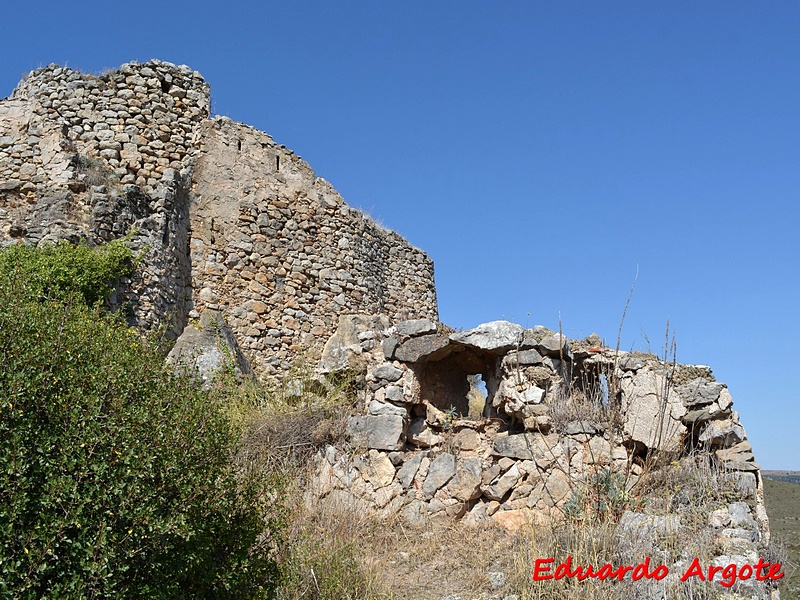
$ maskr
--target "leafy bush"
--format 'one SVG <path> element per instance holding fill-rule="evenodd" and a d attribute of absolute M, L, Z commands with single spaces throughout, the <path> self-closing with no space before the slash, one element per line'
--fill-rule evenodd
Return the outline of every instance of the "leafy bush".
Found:
<path fill-rule="evenodd" d="M 84 244 L 74 245 L 67 242 L 38 248 L 23 244 L 14 245 L 0 252 L 0 276 L 24 286 L 29 294 L 41 297 L 49 296 L 62 298 L 73 293 L 79 294 L 87 305 L 93 305 L 106 299 L 112 290 L 111 284 L 119 278 L 132 274 L 134 269 L 132 251 L 124 245 L 124 240 L 116 240 L 103 247 L 93 249 Z"/>
<path fill-rule="evenodd" d="M 264 478 L 245 466 L 235 471 L 231 467 L 239 438 L 218 397 L 195 390 L 165 371 L 162 357 L 96 305 L 113 274 L 123 272 L 120 247 L 110 247 L 100 252 L 61 246 L 40 251 L 18 247 L 0 252 L 0 463 L 0 597 L 29 598 L 247 598 L 267 594 L 278 577 L 263 532 L 279 525 Z M 43 298 L 44 291 L 68 292 L 62 299 Z M 78 270 L 74 287 L 68 278 Z"/>

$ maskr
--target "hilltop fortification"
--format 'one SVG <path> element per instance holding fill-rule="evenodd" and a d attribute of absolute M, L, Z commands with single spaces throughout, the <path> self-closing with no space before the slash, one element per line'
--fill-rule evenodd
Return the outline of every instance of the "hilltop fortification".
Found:
<path fill-rule="evenodd" d="M 347 422 L 345 447 L 326 446 L 315 456 L 316 471 L 306 487 L 307 501 L 337 504 L 416 525 L 455 520 L 499 525 L 511 531 L 559 520 L 616 519 L 616 534 L 634 561 L 651 555 L 679 574 L 700 554 L 714 567 L 749 565 L 772 551 L 760 469 L 726 385 L 715 380 L 710 368 L 609 349 L 597 336 L 571 341 L 555 331 L 495 321 L 464 332 L 452 332 L 438 322 L 432 260 L 423 252 L 346 204 L 335 190 L 294 153 L 254 128 L 209 114 L 209 84 L 189 68 L 151 60 L 96 77 L 53 65 L 33 72 L 0 105 L 0 247 L 16 243 L 45 244 L 63 240 L 98 244 L 122 237 L 142 258 L 134 277 L 121 282 L 109 302 L 143 332 L 164 329 L 176 342 L 170 359 L 191 361 L 209 376 L 226 358 L 265 377 L 286 375 L 295 356 L 319 358 L 314 389 L 343 370 L 360 373 L 359 403 Z M 774 585 L 744 577 L 726 598 L 779 598 Z M 662 597 L 665 588 L 652 584 L 641 597 Z M 307 383 L 287 376 L 284 389 L 297 390 Z M 668 589 L 683 589 L 675 576 Z M 479 379 L 486 394 L 475 396 Z"/>
<path fill-rule="evenodd" d="M 315 176 L 308 164 L 264 133 L 224 117 L 209 116 L 209 86 L 195 70 L 158 61 L 131 63 L 97 77 L 54 65 L 30 73 L 0 105 L 0 245 L 23 241 L 37 245 L 63 239 L 98 243 L 129 235 L 131 248 L 143 253 L 143 265 L 133 280 L 123 282 L 111 302 L 128 313 L 132 324 L 144 330 L 165 328 L 174 339 L 207 309 L 217 311 L 260 373 L 282 372 L 300 350 L 315 352 L 334 331 L 342 314 L 378 313 L 405 318 L 438 318 L 432 261 L 426 254 L 347 205 L 328 182 Z"/>

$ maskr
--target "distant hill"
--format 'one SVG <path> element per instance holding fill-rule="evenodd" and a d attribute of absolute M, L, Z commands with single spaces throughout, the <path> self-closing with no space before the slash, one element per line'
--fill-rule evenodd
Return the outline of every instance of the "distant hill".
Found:
<path fill-rule="evenodd" d="M 762 470 L 761 473 L 764 478 L 800 485 L 800 471 L 776 470 Z"/>
<path fill-rule="evenodd" d="M 770 528 L 773 534 L 785 548 L 787 553 L 787 560 L 784 569 L 786 576 L 780 587 L 782 598 L 800 598 L 800 485 L 793 485 L 783 478 L 793 478 L 792 484 L 800 484 L 800 471 L 762 471 L 765 481 L 765 502 L 770 522 Z"/>

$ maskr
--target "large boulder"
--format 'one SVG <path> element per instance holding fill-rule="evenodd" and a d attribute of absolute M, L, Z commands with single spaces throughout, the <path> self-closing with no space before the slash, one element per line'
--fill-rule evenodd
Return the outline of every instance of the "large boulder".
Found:
<path fill-rule="evenodd" d="M 390 451 L 399 449 L 404 428 L 404 421 L 403 417 L 393 414 L 353 416 L 348 419 L 348 433 L 353 444 L 371 449 L 386 450 Z"/>
<path fill-rule="evenodd" d="M 521 341 L 524 330 L 520 325 L 501 320 L 482 324 L 475 328 L 462 332 L 450 334 L 450 340 L 466 346 L 500 355 L 517 346 Z"/>
<path fill-rule="evenodd" d="M 252 377 L 253 372 L 237 343 L 236 339 L 219 311 L 207 310 L 202 313 L 199 322 L 188 324 L 167 357 L 167 364 L 174 365 L 178 371 L 187 373 L 195 377 L 205 386 L 226 370 L 232 370 L 238 377 Z"/>
<path fill-rule="evenodd" d="M 626 437 L 642 444 L 648 448 L 666 451 L 678 451 L 688 430 L 680 420 L 687 412 L 681 398 L 669 384 L 665 374 L 646 367 L 634 373 L 627 371 L 621 379 L 622 405 L 624 418 L 623 430 Z"/>
<path fill-rule="evenodd" d="M 382 331 L 387 329 L 392 325 L 386 315 L 341 315 L 339 321 L 337 329 L 325 344 L 318 366 L 318 371 L 322 373 L 331 373 L 351 368 L 360 368 L 364 366 L 361 356 L 363 352 L 362 341 L 359 335 L 369 331 Z"/>
<path fill-rule="evenodd" d="M 394 348 L 391 356 L 386 358 L 394 358 L 402 362 L 413 363 L 434 362 L 446 357 L 453 350 L 450 346 L 450 340 L 445 336 L 436 334 L 417 337 L 413 337 L 400 344 Z"/>

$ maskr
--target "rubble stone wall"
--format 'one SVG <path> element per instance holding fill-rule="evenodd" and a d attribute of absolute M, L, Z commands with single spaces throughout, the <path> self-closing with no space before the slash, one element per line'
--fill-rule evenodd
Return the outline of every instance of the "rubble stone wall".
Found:
<path fill-rule="evenodd" d="M 447 334 L 425 319 L 389 324 L 362 318 L 340 324 L 349 335 L 336 334 L 327 345 L 319 372 L 334 372 L 348 362 L 367 366 L 362 409 L 348 420 L 349 448 L 328 447 L 317 455 L 317 469 L 308 494 L 317 501 L 332 502 L 419 526 L 438 521 L 493 522 L 510 530 L 567 518 L 618 520 L 622 537 L 644 537 L 654 553 L 678 531 L 692 531 L 684 560 L 712 546 L 719 564 L 752 564 L 768 550 L 769 530 L 758 464 L 725 384 L 716 381 L 709 367 L 675 364 L 652 355 L 622 352 L 605 347 L 596 336 L 574 341 L 541 326 L 529 329 L 503 321 L 487 323 L 469 331 Z M 484 379 L 486 396 L 476 395 L 475 376 Z M 353 346 L 352 339 L 362 340 L 360 349 Z"/>
<path fill-rule="evenodd" d="M 316 177 L 308 164 L 264 133 L 225 118 L 217 118 L 205 123 L 192 184 L 191 229 L 192 279 L 194 283 L 195 311 L 222 309 L 243 350 L 267 359 L 266 369 L 279 367 L 303 349 L 318 347 L 334 332 L 341 314 L 385 314 L 393 317 L 412 316 L 437 318 L 432 262 L 426 255 L 346 203 L 326 180 Z"/>
<path fill-rule="evenodd" d="M 53 65 L 30 73 L 0 105 L 0 243 L 49 243 L 62 239 L 99 243 L 126 236 L 132 249 L 143 253 L 142 266 L 132 280 L 123 282 L 110 302 L 130 314 L 132 323 L 144 330 L 165 329 L 174 338 L 207 307 L 220 312 L 239 344 L 261 373 L 280 373 L 300 350 L 315 352 L 335 329 L 340 314 L 382 312 L 395 318 L 438 317 L 432 263 L 426 254 L 345 204 L 337 192 L 296 155 L 261 132 L 223 117 L 209 118 L 209 85 L 191 68 L 155 61 L 122 65 L 119 70 L 96 76 Z"/>

